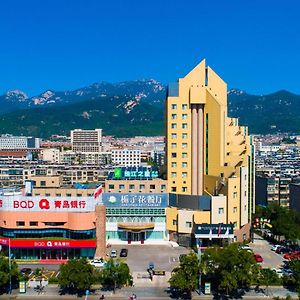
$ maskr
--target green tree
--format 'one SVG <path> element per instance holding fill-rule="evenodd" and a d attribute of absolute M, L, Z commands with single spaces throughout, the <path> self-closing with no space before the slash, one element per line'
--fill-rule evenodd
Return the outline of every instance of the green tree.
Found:
<path fill-rule="evenodd" d="M 266 218 L 269 219 L 272 226 L 271 230 L 274 235 L 281 236 L 285 236 L 285 238 L 294 241 L 300 238 L 300 214 L 295 211 L 288 208 L 283 207 L 276 204 L 272 204 L 267 207 L 266 212 Z"/>
<path fill-rule="evenodd" d="M 84 257 L 80 259 L 74 259 L 68 260 L 67 264 L 62 264 L 60 267 L 60 273 L 58 277 L 58 281 L 60 288 L 66 289 L 71 293 L 80 293 L 87 289 L 89 289 L 96 279 L 97 274 L 95 267 L 90 264 Z"/>
<path fill-rule="evenodd" d="M 206 250 L 201 259 L 201 270 L 205 279 L 213 284 L 214 288 L 217 288 L 219 291 L 226 292 L 227 295 L 238 291 L 239 290 L 249 288 L 252 283 L 259 273 L 260 268 L 255 261 L 253 254 L 245 250 L 239 249 L 239 244 L 234 243 L 224 247 L 225 248 L 213 247 Z"/>
<path fill-rule="evenodd" d="M 170 285 L 179 289 L 186 292 L 190 293 L 196 289 L 198 285 L 200 267 L 199 263 L 199 259 L 195 253 L 191 252 L 190 254 L 180 256 L 180 266 L 176 267 L 173 269 L 171 278 L 169 280 Z"/>
<path fill-rule="evenodd" d="M 101 270 L 99 279 L 101 284 L 107 286 L 114 289 L 113 290 L 115 293 L 116 288 L 119 287 L 123 286 L 127 284 L 132 284 L 132 277 L 128 266 L 126 263 L 119 261 L 115 261 L 111 258 L 105 265 L 105 267 Z"/>
<path fill-rule="evenodd" d="M 290 281 L 289 283 L 294 285 L 296 289 L 296 290 L 300 295 L 300 260 L 298 259 L 292 259 L 289 264 L 290 269 L 293 271 L 293 275 L 291 276 Z"/>
<path fill-rule="evenodd" d="M 20 274 L 16 262 L 12 260 L 11 263 L 11 267 L 9 270 L 9 259 L 6 257 L 2 255 L 0 255 L 0 289 L 5 290 L 7 290 L 9 287 L 10 275 L 11 277 L 12 286 L 15 286 L 17 282 L 18 282 L 20 278 Z"/>

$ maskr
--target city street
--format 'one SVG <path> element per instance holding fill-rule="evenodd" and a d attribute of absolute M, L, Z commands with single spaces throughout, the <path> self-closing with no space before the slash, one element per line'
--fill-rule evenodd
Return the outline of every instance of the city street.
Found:
<path fill-rule="evenodd" d="M 271 244 L 260 236 L 256 234 L 254 234 L 254 239 L 253 243 L 250 243 L 249 245 L 253 251 L 253 252 L 261 255 L 263 259 L 263 261 L 261 264 L 263 268 L 276 268 L 276 269 L 280 268 L 283 264 L 284 259 L 283 258 L 280 254 L 278 254 L 273 251 L 271 251 L 272 244 Z"/>

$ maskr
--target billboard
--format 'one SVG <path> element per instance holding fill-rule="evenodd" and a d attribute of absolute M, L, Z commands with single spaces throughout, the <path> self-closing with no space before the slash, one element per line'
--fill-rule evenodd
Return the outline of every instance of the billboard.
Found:
<path fill-rule="evenodd" d="M 95 211 L 95 206 L 101 203 L 101 195 L 96 200 L 92 197 L 55 197 L 33 196 L 34 197 L 18 195 L 14 195 L 12 196 L 0 196 L 0 211 L 17 211 L 48 212 L 84 212 Z"/>
<path fill-rule="evenodd" d="M 145 180 L 154 179 L 159 177 L 159 173 L 158 168 L 152 167 L 119 167 L 114 169 L 114 171 L 109 173 L 108 178 L 108 179 L 113 180 L 124 180 L 128 179 L 133 180 Z"/>
<path fill-rule="evenodd" d="M 10 239 L 10 247 L 13 248 L 68 248 L 95 248 L 96 246 L 96 240 L 64 240 L 66 239 L 61 240 L 41 239 Z M 0 238 L 0 244 L 4 245 L 8 245 L 9 243 L 9 239 L 7 238 Z"/>
<path fill-rule="evenodd" d="M 133 207 L 137 208 L 138 207 L 142 208 L 145 207 L 153 207 L 164 208 L 168 206 L 168 193 L 163 194 L 145 193 L 144 194 L 140 193 L 139 194 L 135 193 L 102 193 L 102 201 L 105 206 L 109 208 L 115 207 L 120 208 Z"/>

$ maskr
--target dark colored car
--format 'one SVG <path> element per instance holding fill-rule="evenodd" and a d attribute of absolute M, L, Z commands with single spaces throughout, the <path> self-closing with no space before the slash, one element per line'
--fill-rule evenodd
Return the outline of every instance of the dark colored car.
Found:
<path fill-rule="evenodd" d="M 25 275 L 26 274 L 27 275 L 31 273 L 32 271 L 32 269 L 30 268 L 22 268 L 20 271 L 21 273 Z"/>
<path fill-rule="evenodd" d="M 120 257 L 127 257 L 128 253 L 128 249 L 122 248 L 124 249 L 121 249 L 120 253 Z"/>
<path fill-rule="evenodd" d="M 291 248 L 287 247 L 280 247 L 276 249 L 275 252 L 279 254 L 283 254 L 288 253 L 292 251 Z"/>

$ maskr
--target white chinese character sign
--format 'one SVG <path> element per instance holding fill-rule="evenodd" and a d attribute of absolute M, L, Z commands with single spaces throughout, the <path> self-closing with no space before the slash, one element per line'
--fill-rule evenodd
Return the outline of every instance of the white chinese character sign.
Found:
<path fill-rule="evenodd" d="M 137 194 L 129 193 L 131 194 L 115 193 L 103 193 L 103 199 L 102 197 L 103 204 L 107 207 L 167 207 L 168 205 L 168 195 L 167 193 L 161 194 L 143 193 L 145 194 Z"/>

